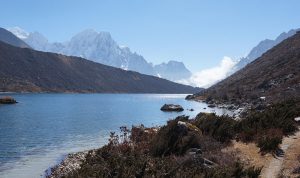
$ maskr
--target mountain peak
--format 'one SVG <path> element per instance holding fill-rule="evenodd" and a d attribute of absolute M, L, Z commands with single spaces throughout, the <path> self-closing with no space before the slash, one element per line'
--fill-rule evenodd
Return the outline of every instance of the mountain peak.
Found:
<path fill-rule="evenodd" d="M 182 62 L 180 62 L 173 60 L 171 60 L 166 63 L 159 64 L 154 66 L 155 72 L 160 76 L 163 78 L 167 78 L 172 80 L 174 81 L 178 81 L 183 79 L 188 78 L 191 76 L 191 73 Z"/>
<path fill-rule="evenodd" d="M 14 35 L 23 40 L 24 39 L 28 38 L 29 34 L 28 32 L 21 28 L 17 26 L 9 28 L 7 28 L 7 30 L 14 34 Z"/>
<path fill-rule="evenodd" d="M 258 45 L 253 48 L 246 57 L 240 59 L 238 63 L 236 65 L 236 70 L 239 70 L 246 66 L 249 62 L 250 63 L 261 56 L 270 49 L 272 48 L 283 41 L 284 40 L 296 34 L 296 32 L 300 30 L 300 29 L 293 29 L 289 31 L 281 33 L 277 38 L 273 40 L 269 39 L 266 39 L 258 43 Z"/>
<path fill-rule="evenodd" d="M 98 33 L 96 30 L 92 29 L 86 29 L 82 31 L 77 34 L 78 35 L 97 35 Z"/>
<path fill-rule="evenodd" d="M 111 34 L 108 32 L 103 31 L 99 32 L 93 29 L 88 29 L 84 30 L 75 35 L 73 38 L 75 37 L 76 38 L 89 37 L 87 38 L 96 37 L 99 36 L 97 37 L 107 38 L 111 38 L 112 40 Z"/>
<path fill-rule="evenodd" d="M 171 61 L 168 61 L 167 65 L 180 66 L 184 66 L 185 67 L 184 63 L 180 61 L 173 60 L 169 60 Z"/>
<path fill-rule="evenodd" d="M 0 41 L 1 41 L 8 44 L 18 47 L 25 48 L 32 48 L 28 45 L 22 40 L 16 36 L 11 32 L 3 28 L 0 28 Z"/>

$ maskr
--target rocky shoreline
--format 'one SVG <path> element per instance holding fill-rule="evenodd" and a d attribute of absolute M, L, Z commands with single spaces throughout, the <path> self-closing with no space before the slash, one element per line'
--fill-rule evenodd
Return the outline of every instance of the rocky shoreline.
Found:
<path fill-rule="evenodd" d="M 64 177 L 68 175 L 72 172 L 80 168 L 80 166 L 85 159 L 88 152 L 89 151 L 85 151 L 83 152 L 72 153 L 68 154 L 65 158 L 63 158 L 61 162 L 53 167 L 51 167 L 44 172 L 45 176 L 43 177 L 50 178 Z"/>
<path fill-rule="evenodd" d="M 233 112 L 233 116 L 235 119 L 239 119 L 245 117 L 251 109 L 252 110 L 261 111 L 272 104 L 268 103 L 266 97 L 260 97 L 252 101 L 238 101 L 234 100 L 232 101 L 228 101 L 218 100 L 210 98 L 207 98 L 199 94 L 193 94 L 195 95 L 190 95 L 186 96 L 185 100 L 189 100 L 206 103 L 208 106 L 209 107 L 213 108 L 216 107 L 220 108 L 224 108 L 228 110 Z"/>

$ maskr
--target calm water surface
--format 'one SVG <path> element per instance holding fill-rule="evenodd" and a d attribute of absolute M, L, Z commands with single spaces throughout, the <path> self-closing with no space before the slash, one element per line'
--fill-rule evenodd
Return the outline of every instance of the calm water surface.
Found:
<path fill-rule="evenodd" d="M 220 109 L 208 109 L 206 104 L 202 103 L 184 100 L 186 95 L 162 94 L 8 94 L 14 97 L 19 103 L 14 105 L 0 105 L 0 177 L 40 177 L 47 168 L 57 163 L 63 155 L 72 152 L 76 152 L 99 147 L 107 142 L 109 132 L 118 130 L 119 127 L 124 125 L 129 126 L 143 123 L 146 126 L 155 126 L 165 124 L 167 120 L 183 114 L 193 117 L 201 111 L 208 112 L 215 112 L 218 114 L 223 114 L 227 111 Z M 174 112 L 168 113 L 160 111 L 160 107 L 166 103 L 180 104 L 186 109 L 194 108 L 193 112 L 187 110 L 179 113 Z"/>

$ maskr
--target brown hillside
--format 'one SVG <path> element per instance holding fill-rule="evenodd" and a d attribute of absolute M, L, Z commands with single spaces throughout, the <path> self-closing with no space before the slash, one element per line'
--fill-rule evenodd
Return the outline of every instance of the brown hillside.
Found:
<path fill-rule="evenodd" d="M 179 84 L 163 79 L 156 77 L 145 75 L 135 72 L 127 71 L 93 62 L 82 58 L 72 57 L 51 53 L 41 52 L 26 48 L 19 48 L 0 42 L 0 91 L 33 92 L 95 92 L 118 93 L 195 93 L 198 89 L 188 86 Z"/>

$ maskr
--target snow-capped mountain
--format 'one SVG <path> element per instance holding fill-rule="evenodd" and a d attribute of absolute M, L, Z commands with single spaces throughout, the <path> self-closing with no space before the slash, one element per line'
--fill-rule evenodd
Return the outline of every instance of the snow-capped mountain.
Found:
<path fill-rule="evenodd" d="M 22 40 L 14 35 L 14 34 L 9 31 L 5 29 L 0 27 L 0 41 L 10 45 L 22 48 L 32 48 Z"/>
<path fill-rule="evenodd" d="M 125 70 L 130 70 L 139 72 L 145 74 L 157 76 L 168 79 L 174 81 L 185 79 L 190 76 L 190 71 L 181 63 L 175 61 L 154 66 L 153 64 L 146 61 L 143 56 L 131 51 L 128 47 L 123 47 L 118 45 L 116 41 L 112 38 L 109 32 L 98 32 L 94 30 L 89 29 L 81 32 L 72 37 L 69 41 L 62 43 L 51 43 L 41 34 L 37 32 L 29 33 L 22 29 L 18 27 L 14 28 L 7 29 L 13 33 L 28 44 L 33 48 L 37 50 L 49 52 L 53 52 L 62 54 L 82 57 L 93 61 L 115 67 L 121 68 Z"/>
<path fill-rule="evenodd" d="M 30 34 L 21 28 L 19 27 L 13 27 L 11 28 L 7 28 L 7 30 L 14 34 L 16 36 L 20 39 L 22 39 L 22 40 L 27 38 L 29 35 Z"/>
<path fill-rule="evenodd" d="M 250 63 L 275 46 L 280 43 L 284 40 L 296 34 L 296 32 L 300 30 L 300 29 L 293 29 L 286 33 L 286 32 L 281 33 L 275 40 L 266 39 L 262 41 L 250 51 L 250 53 L 245 57 L 240 59 L 238 63 L 237 63 L 235 67 L 235 71 L 239 70 L 246 66 L 246 65 Z"/>
<path fill-rule="evenodd" d="M 29 33 L 26 38 L 23 38 L 23 40 L 27 43 L 33 48 L 37 50 L 44 51 L 49 51 L 48 48 L 53 44 L 49 44 L 47 38 L 46 38 L 41 34 L 37 32 L 32 32 L 34 33 Z"/>
<path fill-rule="evenodd" d="M 187 79 L 191 77 L 192 73 L 188 70 L 184 64 L 184 63 L 172 60 L 167 63 L 163 63 L 158 65 L 155 65 L 154 68 L 155 72 L 161 77 L 163 78 L 167 78 L 173 81 L 178 81 L 184 78 L 186 78 Z"/>

